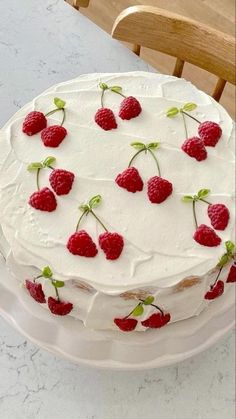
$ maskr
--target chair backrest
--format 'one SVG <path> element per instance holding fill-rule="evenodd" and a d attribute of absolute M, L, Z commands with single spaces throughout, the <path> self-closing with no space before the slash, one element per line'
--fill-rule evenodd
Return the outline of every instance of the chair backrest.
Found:
<path fill-rule="evenodd" d="M 235 70 L 235 39 L 229 35 L 214 29 L 206 25 L 196 21 L 165 10 L 150 6 L 134 6 L 126 9 L 119 15 L 114 23 L 112 30 L 112 36 L 116 39 L 134 44 L 133 51 L 139 56 L 141 46 L 156 50 L 177 58 L 173 76 L 181 77 L 185 61 L 195 65 L 219 77 L 212 96 L 219 101 L 227 80 L 234 85 L 236 83 Z"/>

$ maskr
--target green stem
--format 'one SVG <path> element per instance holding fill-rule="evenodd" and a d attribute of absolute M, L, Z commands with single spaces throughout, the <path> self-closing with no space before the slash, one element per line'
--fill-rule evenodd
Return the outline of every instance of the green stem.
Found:
<path fill-rule="evenodd" d="M 137 156 L 142 152 L 147 150 L 145 149 L 147 148 L 142 148 L 144 149 L 141 149 L 137 152 L 136 152 L 130 161 L 128 165 L 128 168 L 131 167 L 132 163 L 136 157 Z"/>
<path fill-rule="evenodd" d="M 96 215 L 93 211 L 94 210 L 90 209 L 90 212 L 100 224 L 107 233 L 108 231 L 108 230 L 98 217 Z"/>
<path fill-rule="evenodd" d="M 162 315 L 163 317 L 164 315 L 164 313 L 162 309 L 158 306 L 154 304 L 149 304 L 159 310 Z M 141 302 L 143 303 L 145 300 L 140 299 Z"/>
<path fill-rule="evenodd" d="M 64 124 L 66 115 L 65 110 L 64 108 L 57 108 L 55 109 L 54 109 L 51 111 L 45 114 L 45 117 L 49 116 L 61 110 L 63 113 L 63 118 L 61 124 L 62 127 L 63 125 Z"/>
<path fill-rule="evenodd" d="M 211 286 L 211 289 L 214 288 L 215 285 L 220 275 L 223 268 L 223 265 L 219 270 L 219 271 L 214 282 Z"/>
<path fill-rule="evenodd" d="M 187 127 L 185 118 L 184 114 L 185 114 L 182 110 L 181 114 L 183 118 L 184 125 L 186 138 L 187 140 L 188 136 Z"/>
<path fill-rule="evenodd" d="M 38 279 L 42 278 L 44 276 L 41 274 L 33 278 L 33 282 L 34 282 Z"/>
<path fill-rule="evenodd" d="M 76 226 L 76 233 L 78 231 L 79 227 L 81 221 L 85 214 L 86 215 L 89 213 L 87 212 L 89 211 L 85 210 L 80 217 Z"/>
<path fill-rule="evenodd" d="M 120 92 L 111 90 L 111 88 L 109 88 L 112 92 L 118 94 L 124 98 L 126 98 L 126 96 Z"/>
<path fill-rule="evenodd" d="M 211 205 L 212 204 L 208 201 L 202 198 L 199 198 L 199 200 L 201 200 L 203 202 L 209 204 L 207 205 Z"/>
<path fill-rule="evenodd" d="M 37 171 L 36 180 L 38 192 L 40 189 L 39 182 L 39 178 L 40 170 L 42 169 L 38 168 Z"/>
<path fill-rule="evenodd" d="M 193 212 L 194 220 L 196 228 L 197 230 L 198 226 L 196 214 L 196 210 L 195 205 L 196 207 L 196 202 L 197 201 L 193 200 Z"/>
<path fill-rule="evenodd" d="M 155 155 L 151 149 L 147 148 L 147 149 L 150 153 L 155 161 L 157 168 L 159 177 L 161 177 L 161 173 L 159 164 L 157 159 Z"/>
<path fill-rule="evenodd" d="M 187 116 L 195 121 L 200 124 L 201 122 L 196 118 L 191 115 L 183 110 L 181 110 L 181 113 L 185 114 Z"/>
<path fill-rule="evenodd" d="M 104 108 L 104 97 L 105 89 L 102 90 L 101 99 L 101 107 Z"/>
<path fill-rule="evenodd" d="M 52 279 L 52 284 L 54 287 L 58 301 L 60 302 L 60 299 L 57 287 L 54 285 L 53 281 Z"/>

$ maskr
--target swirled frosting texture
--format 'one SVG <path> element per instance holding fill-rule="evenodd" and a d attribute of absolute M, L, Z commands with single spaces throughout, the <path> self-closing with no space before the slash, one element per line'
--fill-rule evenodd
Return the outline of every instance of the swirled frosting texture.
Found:
<path fill-rule="evenodd" d="M 53 87 L 20 110 L 0 132 L 0 222 L 4 237 L 17 264 L 27 273 L 27 266 L 39 269 L 48 264 L 52 267 L 55 277 L 65 280 L 81 280 L 108 294 L 116 294 L 137 287 L 152 285 L 162 288 L 171 287 L 189 275 L 203 275 L 215 266 L 219 258 L 224 252 L 224 240 L 234 240 L 234 140 L 232 120 L 222 107 L 187 81 L 168 76 L 138 72 L 122 74 L 100 74 L 86 75 Z M 78 205 L 95 194 L 102 194 L 103 202 L 96 212 L 111 232 L 115 231 L 123 235 L 125 242 L 124 252 L 117 261 L 107 261 L 101 251 L 95 258 L 88 259 L 70 254 L 66 248 L 68 237 L 74 232 L 79 214 Z M 162 205 L 153 205 L 148 201 L 146 189 L 133 195 L 118 187 L 113 180 L 126 167 L 133 153 L 130 143 L 135 140 L 145 142 L 160 140 L 161 146 L 157 152 L 163 177 L 172 182 L 174 190 L 172 195 Z M 27 204 L 29 197 L 36 189 L 35 176 L 27 171 L 27 166 L 30 162 L 43 160 L 48 154 L 57 158 L 56 167 L 70 170 L 77 175 L 70 195 L 57 198 L 58 206 L 56 212 L 48 213 L 37 211 Z M 196 243 L 192 238 L 194 227 L 191 206 L 180 201 L 183 194 L 192 194 L 202 188 L 209 188 L 211 192 L 210 201 L 224 203 L 231 211 L 230 223 L 225 231 L 219 233 L 223 244 L 215 248 L 207 248 Z M 208 158 L 200 163 L 183 153 L 180 148 L 185 138 L 183 122 L 180 117 L 170 119 L 166 117 L 166 110 L 173 106 L 181 107 L 185 102 L 195 102 L 198 106 L 194 114 L 200 121 L 211 120 L 220 124 L 223 132 L 222 137 L 215 148 L 208 148 Z M 34 109 L 45 113 L 52 109 L 53 99 L 56 95 L 66 101 L 66 128 L 69 134 L 57 149 L 44 148 L 39 134 L 29 138 L 23 134 L 21 127 L 25 115 Z M 105 132 L 94 123 L 94 116 L 100 105 L 100 93 L 98 87 L 100 81 L 113 85 L 121 85 L 125 96 L 133 95 L 140 101 L 143 110 L 139 117 L 129 121 L 123 121 L 117 117 L 121 100 L 120 96 L 109 92 L 105 93 L 105 106 L 111 108 L 116 114 L 118 125 L 116 130 Z M 150 156 L 142 154 L 135 163 L 145 182 L 156 173 L 155 165 Z M 100 227 L 92 217 L 87 217 L 81 227 L 86 229 L 96 241 L 101 231 Z M 198 204 L 197 209 L 199 223 L 209 223 L 205 204 Z M 188 119 L 189 137 L 197 134 L 197 123 Z M 48 186 L 48 171 L 41 172 L 40 182 L 42 186 Z M 49 117 L 49 125 L 61 122 L 59 112 Z"/>

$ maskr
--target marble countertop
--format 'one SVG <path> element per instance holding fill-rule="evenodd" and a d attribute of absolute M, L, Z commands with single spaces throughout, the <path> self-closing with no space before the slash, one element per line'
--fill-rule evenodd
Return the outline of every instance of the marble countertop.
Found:
<path fill-rule="evenodd" d="M 171 419 L 234 419 L 234 406 L 235 383 L 234 378 L 235 352 L 234 333 L 230 333 L 225 339 L 206 352 L 176 366 L 144 372 L 134 372 L 102 371 L 78 366 L 50 354 L 36 347 L 8 325 L 4 320 L 0 318 L 0 419 L 107 419 L 124 417 L 128 419 L 146 418 Z M 0 126 L 4 124 L 15 111 L 51 85 L 74 77 L 82 73 L 131 71 L 136 70 L 152 70 L 149 66 L 68 5 L 62 0 L 0 0 L 0 99 L 1 105 Z"/>

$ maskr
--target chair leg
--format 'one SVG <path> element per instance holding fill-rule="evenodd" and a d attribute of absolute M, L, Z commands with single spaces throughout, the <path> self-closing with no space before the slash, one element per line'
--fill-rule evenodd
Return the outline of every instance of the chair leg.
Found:
<path fill-rule="evenodd" d="M 177 77 L 181 77 L 182 75 L 184 64 L 185 62 L 182 60 L 178 58 L 177 57 L 174 70 L 172 74 L 173 76 Z"/>
<path fill-rule="evenodd" d="M 136 44 L 135 43 L 132 47 L 132 51 L 137 55 L 140 56 L 140 54 L 141 46 Z"/>
<path fill-rule="evenodd" d="M 213 93 L 212 96 L 218 103 L 220 99 L 223 92 L 224 88 L 226 84 L 226 80 L 219 78 L 216 85 Z"/>
<path fill-rule="evenodd" d="M 80 8 L 79 4 L 79 0 L 73 0 L 73 7 L 78 10 L 79 10 L 79 6 Z"/>

